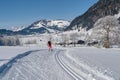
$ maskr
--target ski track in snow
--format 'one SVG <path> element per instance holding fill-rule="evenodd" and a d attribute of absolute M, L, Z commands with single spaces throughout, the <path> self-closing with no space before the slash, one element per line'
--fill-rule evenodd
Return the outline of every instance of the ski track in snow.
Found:
<path fill-rule="evenodd" d="M 79 75 L 66 64 L 63 62 L 59 55 L 61 52 L 60 50 L 58 53 L 56 53 L 55 57 L 57 61 L 64 70 L 76 80 L 86 80 L 83 78 Z"/>
<path fill-rule="evenodd" d="M 17 56 L 11 60 L 6 64 L 1 67 L 0 70 L 0 80 L 73 80 L 71 76 L 67 74 L 66 73 L 59 65 L 56 60 L 55 58 L 55 54 L 58 54 L 59 50 L 55 50 L 51 52 L 50 52 L 46 49 L 42 50 L 30 51 L 23 54 L 21 54 Z"/>
<path fill-rule="evenodd" d="M 115 80 L 115 79 L 109 76 L 104 74 L 101 72 L 97 71 L 93 69 L 91 68 L 93 67 L 90 67 L 84 63 L 80 63 L 82 62 L 76 60 L 76 59 L 69 55 L 69 51 L 67 51 L 66 54 L 64 54 L 60 56 L 61 58 L 64 62 L 64 64 L 66 64 L 72 69 L 85 80 Z"/>
<path fill-rule="evenodd" d="M 68 50 L 59 49 L 55 49 L 55 50 L 51 52 L 47 52 L 49 51 L 45 49 L 41 49 L 43 50 L 39 50 L 29 51 L 23 54 L 21 54 L 15 57 L 6 64 L 0 67 L 0 80 L 74 80 L 72 79 L 77 80 L 114 80 L 113 78 L 103 74 L 99 72 L 94 70 L 90 67 L 89 66 L 82 63 L 81 63 L 72 57 L 68 54 Z M 53 67 L 54 65 L 54 68 L 50 68 Z M 67 71 L 67 75 L 66 73 Z M 54 60 L 51 60 L 52 59 Z"/>

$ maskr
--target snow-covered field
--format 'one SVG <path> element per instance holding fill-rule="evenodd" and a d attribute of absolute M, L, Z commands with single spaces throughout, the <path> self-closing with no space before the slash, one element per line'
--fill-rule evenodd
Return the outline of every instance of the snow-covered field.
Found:
<path fill-rule="evenodd" d="M 40 49 L 42 47 L 37 46 L 39 47 L 33 46 L 14 46 L 10 47 L 6 46 L 1 46 L 0 49 L 0 66 L 5 63 L 12 59 L 14 57 L 18 55 L 19 54 L 20 54 L 24 53 L 28 51 Z"/>
<path fill-rule="evenodd" d="M 68 57 L 70 62 L 70 59 L 73 64 L 78 64 L 75 66 L 79 68 L 77 68 L 78 70 L 78 74 L 88 77 L 86 76 L 89 75 L 95 78 L 96 77 L 97 79 L 95 80 L 119 80 L 120 78 L 120 61 L 119 63 L 120 59 L 120 49 L 106 49 L 90 48 L 77 48 L 73 49 L 69 49 L 66 54 L 67 55 L 67 59 Z M 81 71 L 84 71 L 82 72 L 86 74 L 83 74 L 82 75 Z M 88 79 L 86 80 L 89 80 L 89 76 Z"/>
<path fill-rule="evenodd" d="M 120 78 L 120 54 L 120 48 L 114 48 L 106 49 L 91 47 L 77 47 L 61 48 L 57 47 L 56 49 L 55 46 L 52 52 L 49 52 L 47 48 L 45 46 L 44 48 L 32 46 L 27 47 L 25 46 L 23 47 L 0 47 L 0 61 L 1 65 L 0 70 L 0 80 L 75 80 L 73 79 L 78 80 L 119 80 Z"/>

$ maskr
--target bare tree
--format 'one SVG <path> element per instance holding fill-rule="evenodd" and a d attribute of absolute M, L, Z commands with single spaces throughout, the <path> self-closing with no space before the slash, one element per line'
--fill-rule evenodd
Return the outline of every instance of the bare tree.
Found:
<path fill-rule="evenodd" d="M 104 17 L 98 20 L 94 25 L 93 33 L 91 34 L 97 35 L 94 37 L 103 39 L 103 44 L 105 45 L 102 45 L 106 48 L 109 48 L 110 46 L 110 39 L 114 38 L 113 35 L 116 36 L 113 34 L 119 34 L 120 29 L 119 31 L 119 29 L 120 25 L 119 27 L 119 22 L 117 18 L 113 16 L 108 16 Z"/>
<path fill-rule="evenodd" d="M 64 47 L 66 47 L 66 46 L 68 39 L 67 34 L 62 34 L 62 42 Z"/>
<path fill-rule="evenodd" d="M 78 35 L 77 33 L 73 33 L 70 35 L 70 39 L 71 39 L 74 46 L 75 48 L 76 44 Z"/>
<path fill-rule="evenodd" d="M 0 45 L 5 46 L 13 46 L 20 45 L 20 42 L 18 37 L 14 36 L 3 36 L 5 37 L 0 37 Z"/>

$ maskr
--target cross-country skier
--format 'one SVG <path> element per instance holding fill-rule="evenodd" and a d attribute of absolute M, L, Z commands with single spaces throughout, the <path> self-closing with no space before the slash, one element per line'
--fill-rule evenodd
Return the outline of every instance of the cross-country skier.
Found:
<path fill-rule="evenodd" d="M 48 41 L 48 45 L 49 51 L 52 51 L 52 45 L 51 41 Z"/>

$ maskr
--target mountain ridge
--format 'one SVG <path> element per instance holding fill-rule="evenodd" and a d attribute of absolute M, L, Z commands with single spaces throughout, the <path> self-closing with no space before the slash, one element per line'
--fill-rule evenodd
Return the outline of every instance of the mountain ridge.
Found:
<path fill-rule="evenodd" d="M 39 20 L 32 23 L 32 24 L 26 27 L 19 27 L 12 30 L 9 30 L 9 31 L 11 31 L 11 34 L 17 35 L 17 34 L 20 34 L 20 35 L 29 35 L 29 34 L 44 34 L 44 33 L 57 33 L 58 32 L 64 31 L 65 28 L 69 26 L 70 22 L 66 20 L 59 19 L 59 20 L 46 20 L 45 18 L 44 20 Z M 6 30 L 6 32 L 5 31 L 2 31 L 2 29 L 0 31 L 1 36 L 2 34 L 4 34 L 4 32 L 5 32 L 6 35 L 9 35 L 9 34 L 6 34 L 6 33 L 8 30 Z M 5 30 L 5 29 L 4 29 Z"/>

